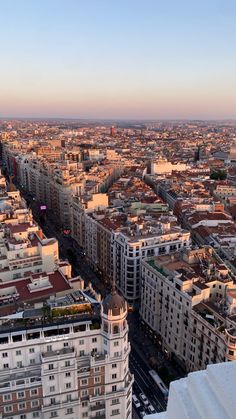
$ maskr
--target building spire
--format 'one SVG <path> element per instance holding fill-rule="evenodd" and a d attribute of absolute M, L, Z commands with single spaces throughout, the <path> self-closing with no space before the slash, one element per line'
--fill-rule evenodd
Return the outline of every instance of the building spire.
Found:
<path fill-rule="evenodd" d="M 116 294 L 116 285 L 115 280 L 113 277 L 111 291 L 111 295 L 112 295 Z"/>

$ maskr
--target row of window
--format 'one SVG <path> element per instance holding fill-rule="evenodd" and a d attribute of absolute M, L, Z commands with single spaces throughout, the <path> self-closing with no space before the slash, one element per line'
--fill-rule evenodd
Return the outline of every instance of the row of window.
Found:
<path fill-rule="evenodd" d="M 32 415 L 33 417 L 34 418 L 39 418 L 41 415 L 41 413 L 37 411 L 35 413 L 34 411 Z M 27 415 L 25 414 L 21 414 L 20 416 L 19 414 L 19 419 L 27 419 Z M 8 419 L 13 419 L 13 417 L 9 417 L 8 415 Z"/>
<path fill-rule="evenodd" d="M 16 350 L 15 354 L 16 356 L 20 356 L 22 353 L 22 351 L 20 350 Z M 2 354 L 2 358 L 7 358 L 8 356 L 8 352 L 3 352 Z M 35 349 L 33 348 L 29 348 L 29 353 L 34 353 L 35 351 Z"/>
<path fill-rule="evenodd" d="M 25 402 L 20 402 L 22 403 L 18 403 L 17 408 L 18 406 L 18 410 L 24 410 L 28 407 L 27 406 Z M 5 413 L 9 413 L 13 411 L 13 405 L 8 405 L 4 407 L 4 411 Z M 39 406 L 39 400 L 35 400 L 31 401 L 31 408 L 34 408 Z"/>
<path fill-rule="evenodd" d="M 12 395 L 13 394 L 9 393 L 3 396 L 4 401 L 11 401 L 12 399 Z M 25 391 L 20 391 L 18 392 L 17 393 L 17 399 L 25 398 Z M 30 390 L 30 395 L 33 396 L 38 395 L 38 389 L 34 389 Z"/>

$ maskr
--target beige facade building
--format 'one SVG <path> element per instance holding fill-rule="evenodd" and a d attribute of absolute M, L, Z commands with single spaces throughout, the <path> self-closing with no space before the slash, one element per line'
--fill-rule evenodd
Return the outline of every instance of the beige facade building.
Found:
<path fill-rule="evenodd" d="M 189 371 L 205 368 L 207 364 L 236 359 L 236 339 L 234 335 L 236 326 L 236 307 L 234 277 L 228 269 L 209 246 L 201 249 L 193 250 L 147 259 L 142 262 L 142 288 L 140 313 L 143 321 L 149 328 L 151 333 L 157 336 L 164 350 L 170 357 L 174 356 Z"/>
<path fill-rule="evenodd" d="M 20 319 L 20 314 L 7 318 L 1 319 L 0 332 L 0 417 L 10 419 L 31 419 L 36 418 L 49 419 L 54 417 L 71 419 L 86 418 L 92 419 L 97 417 L 101 419 L 120 418 L 131 419 L 132 415 L 132 388 L 133 378 L 129 371 L 129 359 L 130 345 L 128 341 L 127 305 L 124 299 L 113 289 L 112 293 L 106 297 L 101 306 L 97 303 L 92 304 L 82 302 L 72 306 L 61 307 L 53 305 L 47 307 L 47 317 L 42 309 L 25 311 Z"/>

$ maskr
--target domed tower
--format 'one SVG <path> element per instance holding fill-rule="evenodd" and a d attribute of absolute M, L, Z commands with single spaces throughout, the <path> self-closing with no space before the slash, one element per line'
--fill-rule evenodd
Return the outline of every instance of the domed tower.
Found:
<path fill-rule="evenodd" d="M 126 321 L 128 311 L 127 308 L 127 304 L 125 300 L 122 296 L 118 294 L 115 285 L 113 283 L 111 293 L 102 301 L 102 310 L 101 314 L 102 320 L 102 332 L 105 339 L 110 340 L 105 345 L 104 349 L 110 356 L 114 356 L 114 353 L 120 352 L 121 350 L 126 348 L 128 343 L 128 330 L 127 319 Z M 112 344 L 114 340 L 116 341 L 121 339 L 121 342 L 115 344 Z M 123 345 L 125 341 L 126 345 Z"/>
<path fill-rule="evenodd" d="M 124 417 L 131 418 L 132 410 L 132 388 L 133 378 L 129 371 L 129 362 L 130 345 L 128 341 L 127 306 L 125 299 L 117 292 L 114 282 L 113 284 L 111 292 L 102 302 L 101 314 L 102 324 L 103 350 L 107 358 L 105 376 L 106 392 L 111 395 L 114 393 L 114 404 L 117 399 L 117 391 L 120 395 L 120 400 L 119 417 Z M 108 418 L 114 415 L 114 407 L 109 399 L 106 407 L 106 411 L 109 411 Z"/>

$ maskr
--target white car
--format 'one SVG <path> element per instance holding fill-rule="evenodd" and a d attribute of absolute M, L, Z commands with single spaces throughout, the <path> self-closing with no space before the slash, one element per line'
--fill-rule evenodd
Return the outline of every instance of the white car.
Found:
<path fill-rule="evenodd" d="M 145 406 L 148 406 L 149 404 L 149 402 L 146 396 L 142 393 L 140 393 L 139 396 Z"/>
<path fill-rule="evenodd" d="M 146 414 L 144 410 L 142 410 L 139 412 L 141 417 L 142 419 Z"/>
<path fill-rule="evenodd" d="M 138 399 L 134 393 L 132 396 L 132 398 L 133 402 L 136 408 L 140 408 L 141 406 L 141 405 Z"/>
<path fill-rule="evenodd" d="M 148 409 L 151 414 L 157 413 L 156 412 L 156 411 L 152 405 L 153 404 L 149 404 Z"/>

